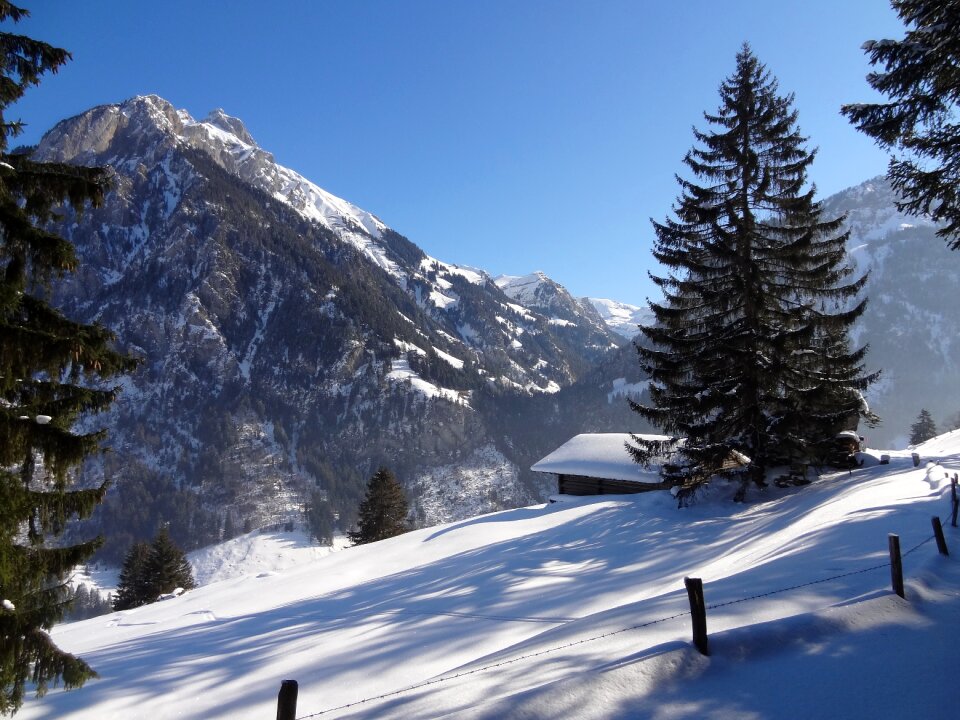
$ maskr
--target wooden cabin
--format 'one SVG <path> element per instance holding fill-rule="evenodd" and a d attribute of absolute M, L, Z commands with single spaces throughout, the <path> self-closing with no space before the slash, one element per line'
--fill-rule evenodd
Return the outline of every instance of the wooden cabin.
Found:
<path fill-rule="evenodd" d="M 626 448 L 626 443 L 632 439 L 629 433 L 579 434 L 530 467 L 536 472 L 553 474 L 557 476 L 558 494 L 575 495 L 595 495 L 637 493 L 670 488 L 660 477 L 660 465 L 655 463 L 646 466 L 636 463 Z M 659 440 L 668 440 L 665 436 L 641 436 Z"/>

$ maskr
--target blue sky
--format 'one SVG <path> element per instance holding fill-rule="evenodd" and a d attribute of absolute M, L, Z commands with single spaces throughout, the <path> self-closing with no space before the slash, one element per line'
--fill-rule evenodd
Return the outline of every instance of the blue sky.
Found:
<path fill-rule="evenodd" d="M 437 258 L 501 274 L 542 270 L 579 296 L 609 297 L 640 305 L 654 291 L 645 274 L 652 269 L 650 218 L 664 219 L 676 197 L 681 158 L 693 143 L 691 126 L 705 127 L 701 113 L 717 109 L 719 84 L 734 70 L 736 52 L 745 40 L 779 81 L 782 92 L 795 92 L 800 128 L 820 151 L 810 176 L 822 197 L 884 172 L 887 157 L 838 114 L 841 103 L 874 99 L 864 79 L 869 67 L 860 46 L 867 39 L 903 36 L 903 27 L 885 0 L 590 0 L 367 0 L 250 2 L 246 0 L 137 2 L 129 0 L 24 0 L 33 18 L 7 30 L 24 33 L 70 50 L 74 60 L 31 92 L 9 113 L 30 125 L 22 142 L 33 143 L 57 121 L 97 105 L 155 92 L 199 119 L 218 106 L 244 121 L 254 138 L 281 163 L 378 216 Z"/>

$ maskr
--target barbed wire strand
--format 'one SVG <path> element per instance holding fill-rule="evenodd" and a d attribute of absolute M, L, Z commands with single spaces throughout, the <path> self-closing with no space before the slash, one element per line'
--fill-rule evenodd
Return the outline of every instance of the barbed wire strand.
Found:
<path fill-rule="evenodd" d="M 583 638 L 565 644 L 526 654 L 505 660 L 453 674 L 431 679 L 414 685 L 379 695 L 366 698 L 308 715 L 301 716 L 296 720 L 304 720 L 368 703 L 385 699 L 434 685 L 516 663 L 525 660 L 630 631 L 654 625 L 691 614 L 686 611 L 671 616 L 660 618 L 587 638 Z"/>

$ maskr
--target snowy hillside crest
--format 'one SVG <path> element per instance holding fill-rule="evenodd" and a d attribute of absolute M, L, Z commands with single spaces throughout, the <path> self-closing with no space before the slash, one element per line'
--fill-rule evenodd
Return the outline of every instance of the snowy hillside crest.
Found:
<path fill-rule="evenodd" d="M 871 451 L 866 467 L 821 478 L 805 489 L 768 489 L 762 501 L 734 507 L 721 486 L 697 506 L 678 511 L 668 493 L 582 498 L 477 517 L 312 559 L 273 572 L 260 562 L 250 574 L 223 579 L 169 601 L 56 628 L 56 642 L 90 661 L 102 677 L 81 689 L 26 702 L 21 717 L 121 718 L 149 705 L 156 720 L 181 716 L 261 718 L 275 711 L 277 688 L 285 677 L 299 680 L 298 717 L 321 713 L 353 718 L 578 718 L 591 719 L 741 717 L 764 719 L 827 717 L 892 717 L 910 711 L 925 717 L 950 717 L 957 689 L 930 669 L 951 667 L 960 614 L 960 564 L 936 553 L 929 517 L 949 515 L 948 477 L 960 472 L 960 430 L 917 446 L 923 462 L 916 468 L 907 452 Z M 702 656 L 690 645 L 690 618 L 682 576 L 704 579 L 711 656 Z M 892 594 L 886 544 L 890 532 L 899 534 L 906 580 L 905 599 Z M 947 543 L 958 545 L 960 535 L 947 524 Z M 890 454 L 890 464 L 878 464 L 879 454 Z"/>

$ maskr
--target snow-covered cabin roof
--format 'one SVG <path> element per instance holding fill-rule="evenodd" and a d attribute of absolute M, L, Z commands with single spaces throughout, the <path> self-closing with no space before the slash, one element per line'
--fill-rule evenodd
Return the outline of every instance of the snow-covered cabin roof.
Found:
<path fill-rule="evenodd" d="M 662 480 L 659 466 L 655 464 L 644 466 L 635 462 L 625 447 L 632 437 L 629 433 L 600 433 L 598 434 L 581 434 L 574 437 L 535 464 L 530 469 L 536 472 L 553 473 L 560 475 L 576 475 L 597 478 L 655 484 L 659 484 Z M 671 439 L 667 436 L 653 435 L 640 435 L 639 437 L 661 441 Z"/>

